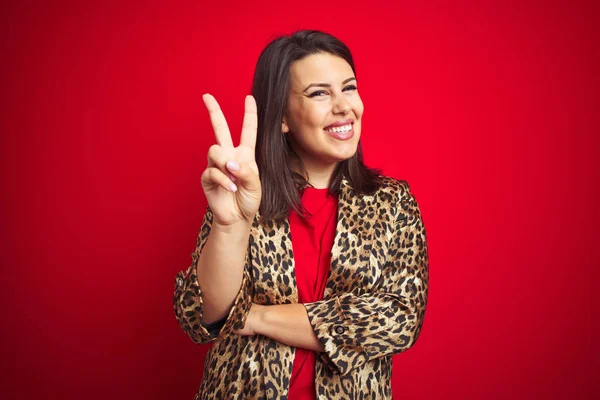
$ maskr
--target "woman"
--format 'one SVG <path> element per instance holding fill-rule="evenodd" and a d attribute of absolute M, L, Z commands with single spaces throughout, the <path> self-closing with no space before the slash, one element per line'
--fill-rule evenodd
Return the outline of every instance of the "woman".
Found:
<path fill-rule="evenodd" d="M 419 208 L 406 182 L 383 176 L 364 165 L 360 140 L 363 104 L 359 95 L 352 56 L 345 45 L 330 35 L 316 31 L 302 31 L 274 40 L 261 52 L 255 72 L 252 96 L 247 96 L 240 145 L 234 148 L 224 116 L 213 96 L 203 96 L 218 141 L 208 151 L 208 166 L 201 178 L 208 204 L 190 267 L 176 276 L 174 300 L 175 313 L 182 329 L 197 343 L 215 342 L 206 357 L 203 381 L 195 399 L 391 399 L 391 356 L 409 349 L 419 337 L 426 307 L 428 287 L 428 262 L 426 236 Z"/>

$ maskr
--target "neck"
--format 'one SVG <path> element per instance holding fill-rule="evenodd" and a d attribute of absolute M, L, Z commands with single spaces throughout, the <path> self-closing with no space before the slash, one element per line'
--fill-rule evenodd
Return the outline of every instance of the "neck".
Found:
<path fill-rule="evenodd" d="M 307 167 L 306 169 L 308 173 L 308 181 L 314 188 L 321 189 L 328 188 L 335 165 L 333 167 L 327 170 L 319 169 L 313 169 L 312 171 Z"/>
<path fill-rule="evenodd" d="M 301 163 L 297 160 L 292 164 L 295 171 L 303 175 L 314 188 L 321 189 L 328 188 L 329 184 L 337 163 L 325 163 L 321 161 L 304 158 Z M 304 170 L 301 168 L 303 164 Z"/>

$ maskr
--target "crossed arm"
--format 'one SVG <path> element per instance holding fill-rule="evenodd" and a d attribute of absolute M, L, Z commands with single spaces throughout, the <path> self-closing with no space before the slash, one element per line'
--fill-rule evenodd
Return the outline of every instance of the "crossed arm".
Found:
<path fill-rule="evenodd" d="M 272 305 L 268 306 L 256 304 L 252 305 L 243 329 L 235 332 L 242 335 L 251 335 L 258 334 L 269 337 L 281 343 L 291 346 L 298 347 L 318 352 L 322 352 L 325 349 L 319 341 L 309 320 L 305 306 L 302 304 L 294 304 Z"/>

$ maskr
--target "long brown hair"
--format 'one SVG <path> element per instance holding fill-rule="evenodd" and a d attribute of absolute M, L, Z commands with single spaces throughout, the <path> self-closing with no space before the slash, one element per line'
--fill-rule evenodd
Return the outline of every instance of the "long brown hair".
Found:
<path fill-rule="evenodd" d="M 258 118 L 258 128 L 255 158 L 259 169 L 262 188 L 262 198 L 259 211 L 262 223 L 269 221 L 280 221 L 288 216 L 291 208 L 301 215 L 306 215 L 300 201 L 300 191 L 309 185 L 306 179 L 292 169 L 292 159 L 295 155 L 288 138 L 281 130 L 283 116 L 287 106 L 290 87 L 290 68 L 293 63 L 310 55 L 320 53 L 327 53 L 338 56 L 347 61 L 356 77 L 355 67 L 350 51 L 346 45 L 330 34 L 313 30 L 302 30 L 291 35 L 277 38 L 267 45 L 260 55 L 255 70 L 252 92 L 257 104 Z M 363 163 L 362 146 L 359 139 L 357 151 L 350 159 L 339 162 L 333 173 L 329 188 L 331 194 L 338 195 L 342 178 L 346 178 L 356 194 L 371 194 L 381 186 L 381 175 L 380 170 L 369 168 Z"/>

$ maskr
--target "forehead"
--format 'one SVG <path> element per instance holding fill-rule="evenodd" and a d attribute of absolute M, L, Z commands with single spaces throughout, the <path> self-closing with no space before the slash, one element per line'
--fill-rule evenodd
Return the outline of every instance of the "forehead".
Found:
<path fill-rule="evenodd" d="M 311 83 L 320 83 L 339 84 L 346 79 L 354 76 L 352 69 L 348 63 L 341 57 L 326 53 L 320 53 L 308 56 L 292 64 L 290 71 L 293 86 L 302 86 L 302 90 Z"/>

